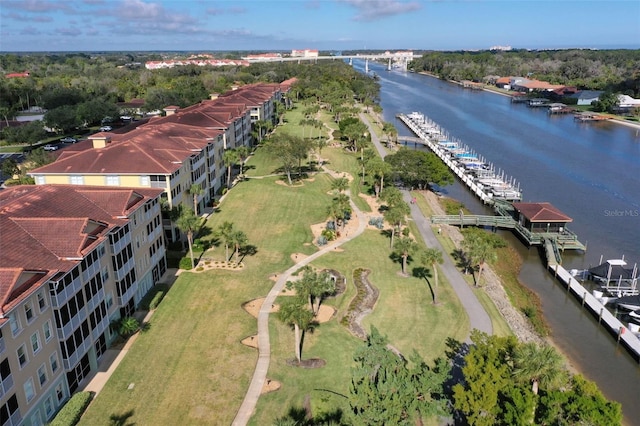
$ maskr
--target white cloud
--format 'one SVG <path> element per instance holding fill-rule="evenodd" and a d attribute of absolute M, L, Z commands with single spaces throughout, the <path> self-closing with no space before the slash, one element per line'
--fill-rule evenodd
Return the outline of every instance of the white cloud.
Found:
<path fill-rule="evenodd" d="M 357 9 L 359 13 L 354 16 L 353 20 L 367 22 L 382 19 L 390 16 L 407 13 L 421 9 L 422 5 L 418 2 L 407 2 L 396 0 L 338 0 L 338 1 L 349 5 Z"/>

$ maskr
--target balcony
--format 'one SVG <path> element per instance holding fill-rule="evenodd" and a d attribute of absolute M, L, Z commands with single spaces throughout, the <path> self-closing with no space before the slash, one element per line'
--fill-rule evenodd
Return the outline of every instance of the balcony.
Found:
<path fill-rule="evenodd" d="M 135 265 L 135 261 L 133 257 L 126 262 L 126 263 L 122 265 L 122 267 L 115 272 L 115 279 L 118 281 L 122 281 L 120 280 L 124 279 L 127 274 L 127 273 L 131 271 Z"/>
<path fill-rule="evenodd" d="M 91 332 L 91 335 L 95 342 L 96 341 L 97 341 L 102 333 L 109 327 L 110 323 L 108 315 L 106 315 L 96 326 Z"/>
<path fill-rule="evenodd" d="M 91 299 L 87 301 L 86 305 L 86 309 L 91 312 L 105 299 L 105 293 L 104 288 L 100 288 L 100 289 Z"/>
<path fill-rule="evenodd" d="M 0 382 L 0 398 L 2 398 L 5 394 L 9 393 L 12 388 L 13 388 L 14 382 L 11 374 L 10 374 Z"/>
<path fill-rule="evenodd" d="M 88 281 L 94 276 L 98 273 L 99 273 L 101 269 L 101 265 L 99 260 L 96 260 L 94 263 L 85 270 L 82 271 L 82 278 L 84 282 Z"/>
<path fill-rule="evenodd" d="M 87 312 L 85 308 L 83 308 L 61 328 L 57 328 L 57 336 L 60 341 L 66 340 L 73 332 L 77 328 L 87 319 Z"/>
<path fill-rule="evenodd" d="M 123 295 L 118 297 L 118 303 L 120 307 L 125 306 L 130 299 L 135 295 L 138 289 L 138 285 L 137 280 Z"/>
<path fill-rule="evenodd" d="M 116 254 L 123 250 L 127 245 L 131 243 L 131 235 L 128 231 L 117 243 L 111 244 L 111 248 L 112 248 L 111 252 Z"/>
<path fill-rule="evenodd" d="M 55 294 L 51 294 L 51 290 L 50 292 L 52 305 L 54 308 L 58 308 L 64 305 L 71 297 L 75 296 L 76 293 L 82 289 L 82 281 L 79 277 L 75 279 L 59 293 Z"/>
<path fill-rule="evenodd" d="M 69 371 L 74 367 L 87 352 L 92 347 L 92 343 L 90 338 L 86 338 L 76 349 L 68 358 L 63 358 L 63 363 L 65 370 Z"/>

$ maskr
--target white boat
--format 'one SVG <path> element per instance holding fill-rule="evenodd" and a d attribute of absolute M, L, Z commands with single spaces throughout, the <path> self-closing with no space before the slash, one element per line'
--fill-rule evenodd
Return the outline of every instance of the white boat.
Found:
<path fill-rule="evenodd" d="M 631 296 L 624 296 L 616 299 L 615 302 L 618 307 L 624 309 L 631 311 L 635 311 L 640 310 L 640 295 L 635 295 Z"/>

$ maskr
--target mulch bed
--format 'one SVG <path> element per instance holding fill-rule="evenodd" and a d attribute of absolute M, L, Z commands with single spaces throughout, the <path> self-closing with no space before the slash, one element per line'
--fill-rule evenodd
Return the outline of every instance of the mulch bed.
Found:
<path fill-rule="evenodd" d="M 312 358 L 308 359 L 303 359 L 298 363 L 297 359 L 289 359 L 286 361 L 287 365 L 292 366 L 306 368 L 310 369 L 313 368 L 320 368 L 326 366 L 326 361 L 322 359 L 316 358 Z"/>

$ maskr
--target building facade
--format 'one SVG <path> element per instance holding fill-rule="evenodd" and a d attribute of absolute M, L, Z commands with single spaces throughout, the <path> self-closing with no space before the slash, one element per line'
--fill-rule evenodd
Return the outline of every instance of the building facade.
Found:
<path fill-rule="evenodd" d="M 0 298 L 0 417 L 2 425 L 43 425 L 50 419 L 90 373 L 97 370 L 99 360 L 117 336 L 110 328 L 112 321 L 132 315 L 146 293 L 161 279 L 167 269 L 160 211 L 160 190 L 63 185 L 14 186 L 0 192 Z"/>

